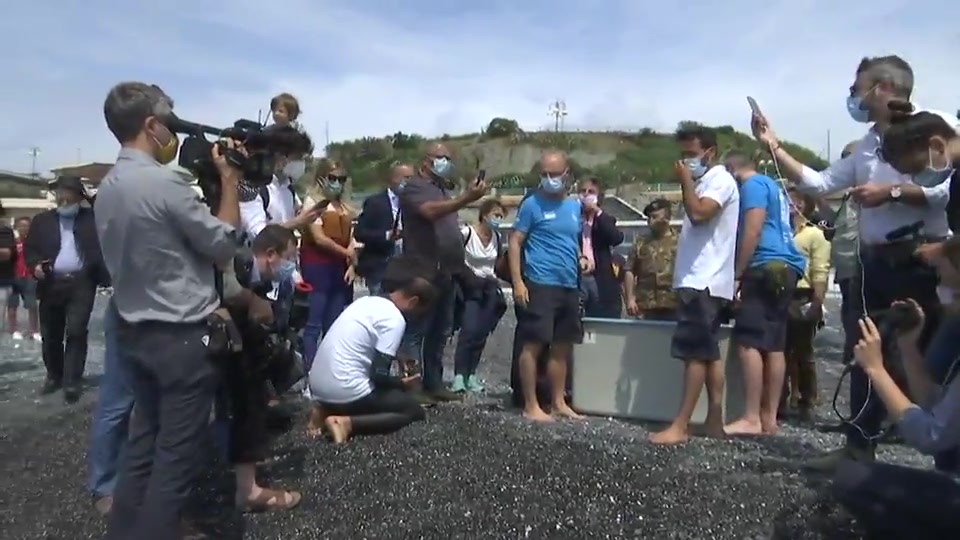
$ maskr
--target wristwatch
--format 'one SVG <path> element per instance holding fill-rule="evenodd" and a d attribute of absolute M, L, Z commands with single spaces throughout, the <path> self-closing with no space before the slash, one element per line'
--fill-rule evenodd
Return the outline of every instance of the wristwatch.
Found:
<path fill-rule="evenodd" d="M 891 186 L 890 193 L 890 198 L 892 202 L 898 202 L 902 194 L 902 189 L 899 185 Z"/>

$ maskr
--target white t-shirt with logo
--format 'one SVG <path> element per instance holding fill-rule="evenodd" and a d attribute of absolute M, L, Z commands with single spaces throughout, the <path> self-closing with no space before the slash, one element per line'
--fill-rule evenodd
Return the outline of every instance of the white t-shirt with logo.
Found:
<path fill-rule="evenodd" d="M 712 199 L 720 205 L 720 212 L 707 222 L 695 225 L 685 215 L 678 241 L 674 272 L 674 289 L 687 288 L 699 290 L 709 289 L 711 296 L 732 300 L 734 295 L 735 254 L 737 245 L 739 214 L 739 191 L 737 182 L 725 167 L 713 166 L 696 184 L 695 189 L 698 197 Z"/>
<path fill-rule="evenodd" d="M 311 397 L 317 401 L 328 403 L 349 403 L 365 397 L 372 392 L 371 374 L 374 357 L 378 352 L 388 356 L 395 356 L 404 334 L 406 322 L 402 313 L 390 299 L 379 296 L 367 296 L 354 301 L 338 317 L 319 345 L 308 377 Z"/>

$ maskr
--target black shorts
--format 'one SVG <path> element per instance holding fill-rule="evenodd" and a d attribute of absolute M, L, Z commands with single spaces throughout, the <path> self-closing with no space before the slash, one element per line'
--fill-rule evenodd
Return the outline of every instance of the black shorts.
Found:
<path fill-rule="evenodd" d="M 578 289 L 538 284 L 527 282 L 529 302 L 525 308 L 518 310 L 518 334 L 524 343 L 534 342 L 542 344 L 579 342 L 581 335 L 580 293 Z"/>
<path fill-rule="evenodd" d="M 783 288 L 777 292 L 770 287 L 763 271 L 751 269 L 742 276 L 740 288 L 740 301 L 736 311 L 733 335 L 738 345 L 759 350 L 763 352 L 781 352 L 785 350 L 790 304 L 794 296 L 798 279 L 798 275 L 791 270 Z"/>
<path fill-rule="evenodd" d="M 677 289 L 677 322 L 671 345 L 671 355 L 675 358 L 686 361 L 713 361 L 720 360 L 719 333 L 723 317 L 723 308 L 729 302 L 724 299 L 711 296 L 709 289 L 700 290 L 688 288 Z"/>

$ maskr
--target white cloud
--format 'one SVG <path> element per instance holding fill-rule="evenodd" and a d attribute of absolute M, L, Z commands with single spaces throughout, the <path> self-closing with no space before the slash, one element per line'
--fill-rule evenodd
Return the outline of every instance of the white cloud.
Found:
<path fill-rule="evenodd" d="M 105 0 L 98 2 L 17 3 L 6 7 L 0 25 L 9 51 L 0 62 L 6 81 L 0 93 L 5 118 L 0 123 L 0 169 L 30 170 L 29 147 L 40 147 L 40 170 L 78 160 L 112 160 L 117 148 L 102 120 L 102 100 L 111 85 L 121 80 L 144 80 L 158 84 L 174 97 L 181 117 L 210 124 L 225 124 L 239 117 L 254 117 L 279 90 L 295 93 L 304 107 L 303 123 L 321 145 L 327 121 L 334 140 L 404 131 L 433 135 L 476 131 L 496 115 L 515 118 L 528 130 L 548 125 L 547 104 L 559 96 L 569 106 L 568 126 L 586 129 L 653 127 L 668 130 L 685 118 L 746 129 L 749 113 L 744 96 L 754 95 L 782 135 L 822 152 L 828 128 L 833 134 L 834 152 L 864 129 L 847 118 L 843 101 L 860 57 L 896 53 L 911 61 L 917 76 L 916 102 L 950 111 L 957 109 L 953 55 L 960 41 L 945 0 L 928 0 L 922 14 L 902 0 L 839 3 L 822 0 L 732 0 L 726 3 L 692 0 L 673 7 L 632 0 L 531 0 L 525 4 L 495 0 L 470 7 L 423 2 L 278 0 L 269 4 L 252 0 L 171 1 L 154 5 Z"/>

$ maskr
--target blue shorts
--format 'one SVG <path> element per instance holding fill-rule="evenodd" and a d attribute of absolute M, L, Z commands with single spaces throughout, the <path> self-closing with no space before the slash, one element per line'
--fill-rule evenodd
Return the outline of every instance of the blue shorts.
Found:
<path fill-rule="evenodd" d="M 6 303 L 8 308 L 15 309 L 21 307 L 21 301 L 24 308 L 30 310 L 34 309 L 37 303 L 36 296 L 36 281 L 30 278 L 16 278 L 11 284 L 8 294 Z"/>

